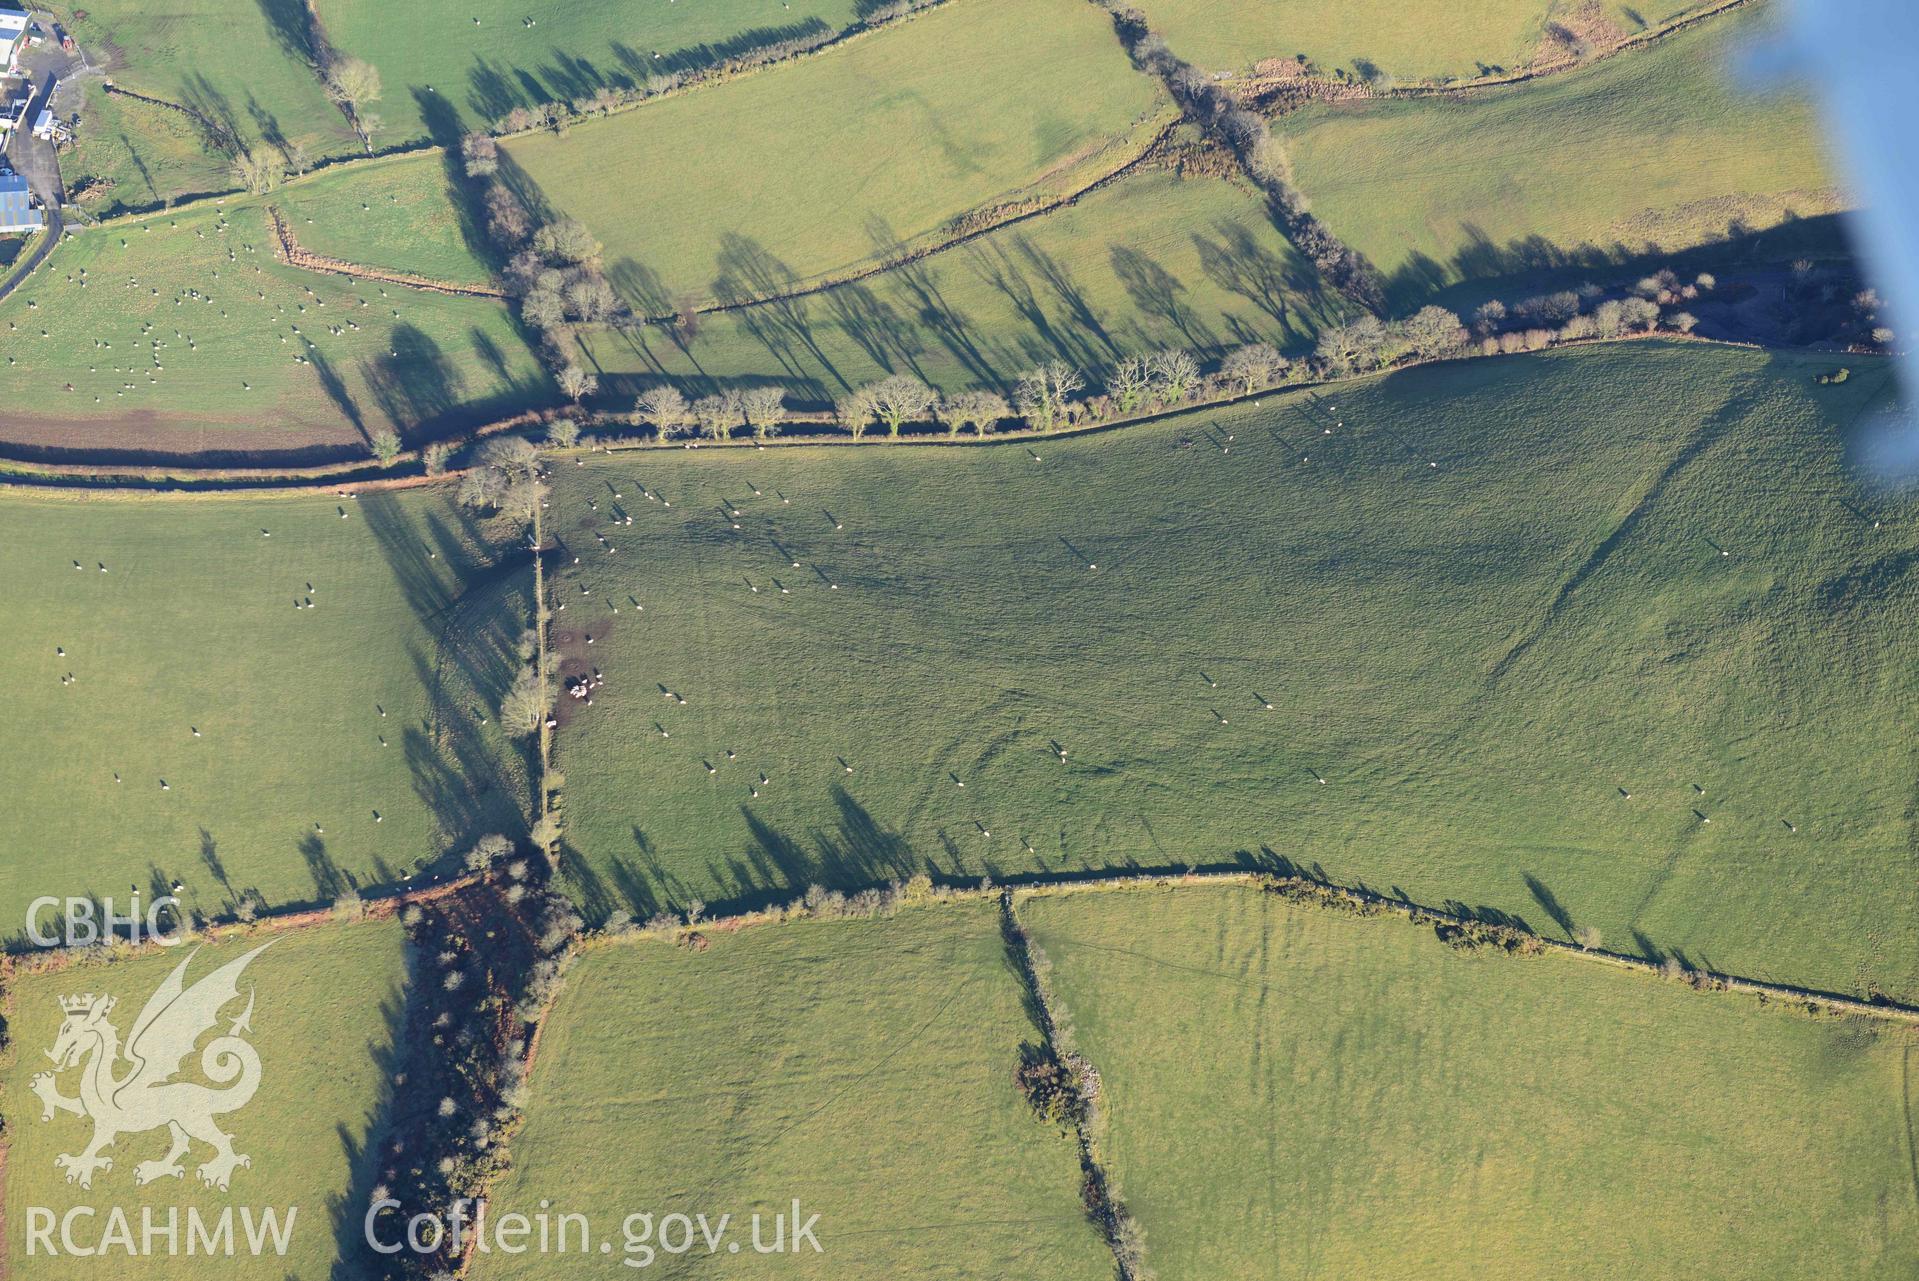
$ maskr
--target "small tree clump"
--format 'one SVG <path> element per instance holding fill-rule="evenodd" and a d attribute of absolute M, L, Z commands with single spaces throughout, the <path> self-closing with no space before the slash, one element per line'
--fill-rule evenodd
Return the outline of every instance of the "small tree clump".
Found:
<path fill-rule="evenodd" d="M 970 428 L 979 437 L 991 435 L 998 423 L 1010 415 L 1011 410 L 1004 397 L 992 391 L 977 390 L 958 393 L 944 401 L 939 410 L 940 417 L 948 424 L 949 433 L 956 436 L 964 429 Z"/>
<path fill-rule="evenodd" d="M 466 175 L 470 178 L 490 177 L 499 170 L 499 151 L 497 143 L 492 137 L 484 133 L 474 132 L 466 135 L 462 140 L 462 158 Z"/>
<path fill-rule="evenodd" d="M 380 429 L 372 434 L 368 447 L 373 457 L 383 466 L 392 464 L 400 454 L 402 446 L 398 435 L 390 429 Z"/>
<path fill-rule="evenodd" d="M 731 391 L 703 397 L 692 406 L 692 413 L 706 436 L 715 441 L 724 441 L 741 422 L 741 408 L 738 396 Z"/>
<path fill-rule="evenodd" d="M 572 219 L 562 219 L 542 227 L 534 234 L 533 246 L 536 251 L 548 259 L 570 264 L 585 263 L 599 258 L 604 248 L 582 223 Z"/>
<path fill-rule="evenodd" d="M 522 668 L 502 699 L 499 711 L 502 722 L 512 734 L 518 737 L 534 733 L 550 710 L 551 702 L 548 691 L 544 689 L 536 665 L 529 665 Z"/>

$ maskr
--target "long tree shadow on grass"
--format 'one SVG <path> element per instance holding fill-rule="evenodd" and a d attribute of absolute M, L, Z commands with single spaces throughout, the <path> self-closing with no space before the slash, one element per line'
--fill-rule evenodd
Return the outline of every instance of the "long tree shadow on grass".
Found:
<path fill-rule="evenodd" d="M 305 0 L 256 0 L 267 27 L 277 46 L 285 53 L 308 66 L 317 66 L 320 60 L 320 51 L 317 46 L 314 14 Z"/>
<path fill-rule="evenodd" d="M 365 1140 L 356 1139 L 344 1121 L 336 1124 L 335 1132 L 349 1167 L 349 1181 L 346 1190 L 327 1193 L 326 1206 L 335 1245 L 335 1259 L 329 1273 L 330 1281 L 361 1281 L 372 1273 L 367 1267 L 364 1216 L 375 1199 L 375 1189 L 383 1182 L 380 1157 L 383 1121 L 393 1112 L 395 1083 L 403 1068 L 401 1040 L 405 1027 L 405 992 L 423 977 L 416 972 L 421 957 L 415 948 L 405 948 L 404 971 L 400 997 L 382 996 L 378 1022 L 383 1034 L 367 1038 L 366 1049 L 381 1083 L 381 1093 L 364 1116 Z"/>
<path fill-rule="evenodd" d="M 504 745 L 494 712 L 518 672 L 520 640 L 531 616 L 532 555 L 515 540 L 488 561 L 472 550 L 490 546 L 486 533 L 462 513 L 463 528 L 456 532 L 436 509 L 418 518 L 392 494 L 368 491 L 359 501 L 359 510 L 396 579 L 397 587 L 433 640 L 430 653 L 409 644 L 407 658 L 429 701 L 425 722 L 401 729 L 401 745 L 415 794 L 435 816 L 440 849 L 421 852 L 422 871 L 464 849 L 480 836 L 496 830 L 515 837 L 524 834 L 536 762 L 523 739 L 516 748 Z"/>
<path fill-rule="evenodd" d="M 407 434 L 451 415 L 461 402 L 464 378 L 435 339 L 412 324 L 399 324 L 391 331 L 388 354 L 362 364 L 361 377 L 386 417 Z"/>
<path fill-rule="evenodd" d="M 1450 290 L 1502 280 L 1532 280 L 1536 291 L 1550 288 L 1555 279 L 1571 279 L 1582 273 L 1631 274 L 1668 266 L 1686 272 L 1780 260 L 1798 255 L 1829 256 L 1849 254 L 1842 214 L 1821 214 L 1788 218 L 1771 228 L 1756 229 L 1736 217 L 1706 243 L 1679 249 L 1664 249 L 1651 241 L 1563 246 L 1540 234 L 1520 235 L 1500 244 L 1474 223 L 1461 226 L 1467 242 L 1443 262 L 1423 253 L 1414 253 L 1386 278 L 1385 294 L 1394 312 L 1408 312 Z"/>

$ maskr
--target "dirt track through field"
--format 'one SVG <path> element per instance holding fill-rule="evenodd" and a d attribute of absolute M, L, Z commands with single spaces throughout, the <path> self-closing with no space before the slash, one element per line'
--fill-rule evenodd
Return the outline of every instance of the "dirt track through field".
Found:
<path fill-rule="evenodd" d="M 269 204 L 265 209 L 274 237 L 274 255 L 282 262 L 297 268 L 460 297 L 502 299 L 508 296 L 505 291 L 491 285 L 459 285 L 410 274 L 369 267 L 314 253 L 301 246 L 281 211 Z"/>

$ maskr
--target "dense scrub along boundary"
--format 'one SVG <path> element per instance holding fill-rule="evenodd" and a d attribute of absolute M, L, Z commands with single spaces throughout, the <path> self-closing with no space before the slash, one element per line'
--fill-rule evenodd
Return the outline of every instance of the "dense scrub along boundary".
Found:
<path fill-rule="evenodd" d="M 1158 78 L 1189 119 L 1238 159 L 1247 178 L 1265 195 L 1277 223 L 1332 287 L 1375 315 L 1384 311 L 1385 299 L 1376 270 L 1361 254 L 1342 242 L 1318 220 L 1289 179 L 1286 165 L 1263 117 L 1245 107 L 1213 78 L 1178 57 L 1149 25 L 1147 14 L 1123 0 L 1091 0 L 1111 16 L 1115 31 L 1136 67 Z"/>

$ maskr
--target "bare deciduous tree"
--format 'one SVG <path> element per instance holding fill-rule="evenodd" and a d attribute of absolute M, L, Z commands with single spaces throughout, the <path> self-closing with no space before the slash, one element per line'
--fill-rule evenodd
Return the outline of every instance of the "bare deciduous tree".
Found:
<path fill-rule="evenodd" d="M 523 243 L 531 231 L 531 221 L 521 201 L 503 184 L 495 182 L 488 186 L 484 199 L 488 235 L 497 243 L 511 249 Z"/>
<path fill-rule="evenodd" d="M 1464 348 L 1469 337 L 1456 314 L 1435 304 L 1423 308 L 1404 322 L 1403 335 L 1408 345 L 1422 357 L 1440 357 L 1455 354 Z M 1576 295 L 1573 310 L 1577 311 Z"/>
<path fill-rule="evenodd" d="M 521 303 L 522 317 L 530 325 L 543 329 L 560 324 L 565 316 L 565 302 L 559 293 L 547 288 L 535 288 L 527 293 Z"/>
<path fill-rule="evenodd" d="M 1622 300 L 1622 316 L 1625 326 L 1629 329 L 1650 329 L 1656 324 L 1659 316 L 1658 304 L 1648 299 L 1639 297 L 1630 297 Z"/>
<path fill-rule="evenodd" d="M 371 64 L 358 58 L 344 57 L 335 59 L 328 64 L 324 73 L 325 88 L 329 98 L 339 106 L 360 136 L 364 146 L 371 151 L 371 135 L 380 125 L 378 118 L 367 113 L 366 106 L 381 97 L 382 89 L 379 71 Z"/>
<path fill-rule="evenodd" d="M 1151 377 L 1147 362 L 1143 357 L 1126 357 L 1116 363 L 1106 381 L 1107 394 L 1122 413 L 1131 414 L 1139 408 L 1151 386 Z"/>
<path fill-rule="evenodd" d="M 497 436 L 487 441 L 481 452 L 479 465 L 464 475 L 456 499 L 465 507 L 496 510 L 522 524 L 531 521 L 545 495 L 545 487 L 540 478 L 539 452 L 531 442 L 516 436 Z"/>
<path fill-rule="evenodd" d="M 979 436 L 983 437 L 991 434 L 998 423 L 1010 415 L 1011 410 L 1004 397 L 991 391 L 977 390 L 958 393 L 945 401 L 940 412 L 952 435 L 957 435 L 964 428 L 970 428 Z"/>
<path fill-rule="evenodd" d="M 583 224 L 573 219 L 562 219 L 556 222 L 543 226 L 535 233 L 533 242 L 535 250 L 549 259 L 571 264 L 587 262 L 599 258 L 603 248 L 600 243 Z"/>
<path fill-rule="evenodd" d="M 739 397 L 736 393 L 729 391 L 703 397 L 693 405 L 693 415 L 699 423 L 704 434 L 715 441 L 726 440 L 741 422 L 741 409 Z"/>
<path fill-rule="evenodd" d="M 402 447 L 400 439 L 396 433 L 389 429 L 381 429 L 372 434 L 369 444 L 369 452 L 382 465 L 389 465 L 399 456 Z"/>
<path fill-rule="evenodd" d="M 606 279 L 595 272 L 585 272 L 566 285 L 563 296 L 568 310 L 579 319 L 587 321 L 603 321 L 619 308 L 618 296 Z"/>
<path fill-rule="evenodd" d="M 230 174 L 237 183 L 251 193 L 260 194 L 269 190 L 279 175 L 273 165 L 263 157 L 249 151 L 241 151 L 235 157 L 230 167 Z"/>
<path fill-rule="evenodd" d="M 497 142 L 487 134 L 475 132 L 467 134 L 462 140 L 461 150 L 466 175 L 471 178 L 487 177 L 497 172 L 499 167 L 499 155 Z"/>
<path fill-rule="evenodd" d="M 1363 315 L 1352 322 L 1330 326 L 1321 333 L 1316 349 L 1319 358 L 1334 374 L 1345 374 L 1377 368 L 1383 355 L 1386 339 L 1385 328 L 1375 316 Z"/>
<path fill-rule="evenodd" d="M 1291 363 L 1270 344 L 1256 343 L 1241 346 L 1228 354 L 1222 364 L 1220 375 L 1239 386 L 1246 395 L 1276 383 Z"/>
<path fill-rule="evenodd" d="M 1177 404 L 1184 400 L 1199 376 L 1198 363 L 1189 352 L 1178 349 L 1168 349 L 1155 354 L 1148 361 L 1152 393 L 1163 404 Z"/>
<path fill-rule="evenodd" d="M 745 389 L 739 396 L 741 409 L 756 438 L 763 441 L 776 436 L 785 413 L 786 390 L 776 385 L 762 385 Z"/>
<path fill-rule="evenodd" d="M 652 425 L 662 440 L 668 439 L 684 428 L 689 419 L 689 409 L 685 397 L 675 388 L 663 384 L 647 389 L 636 401 L 636 413 L 641 420 Z"/>
<path fill-rule="evenodd" d="M 1021 375 L 1016 385 L 1014 405 L 1033 427 L 1042 432 L 1052 432 L 1067 415 L 1074 396 L 1084 387 L 1084 380 L 1079 371 L 1061 361 L 1052 361 L 1027 371 Z"/>
<path fill-rule="evenodd" d="M 886 425 L 890 436 L 897 437 L 904 422 L 926 415 L 938 401 L 938 393 L 919 379 L 907 374 L 894 374 L 865 389 L 875 411 Z"/>
<path fill-rule="evenodd" d="M 861 439 L 875 412 L 875 407 L 866 389 L 862 388 L 851 392 L 837 399 L 835 403 L 835 418 L 847 428 L 855 440 Z"/>
<path fill-rule="evenodd" d="M 499 708 L 501 720 L 513 735 L 522 736 L 533 733 L 551 707 L 551 699 L 540 678 L 536 666 L 529 664 L 519 671 L 512 685 L 503 697 Z"/>

